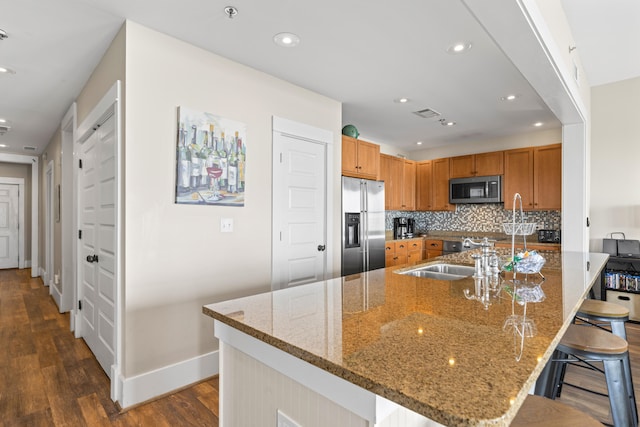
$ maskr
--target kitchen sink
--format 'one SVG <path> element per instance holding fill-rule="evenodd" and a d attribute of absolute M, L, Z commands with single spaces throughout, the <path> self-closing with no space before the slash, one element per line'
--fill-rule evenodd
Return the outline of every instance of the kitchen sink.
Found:
<path fill-rule="evenodd" d="M 430 278 L 441 280 L 458 280 L 474 275 L 474 267 L 453 264 L 439 263 L 425 266 L 402 272 L 398 272 L 398 274 L 409 275 L 417 277 Z"/>

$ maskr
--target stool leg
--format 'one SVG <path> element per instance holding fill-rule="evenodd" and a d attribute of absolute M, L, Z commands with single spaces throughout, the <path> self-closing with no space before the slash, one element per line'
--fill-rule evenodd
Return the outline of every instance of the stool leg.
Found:
<path fill-rule="evenodd" d="M 561 394 L 565 376 L 568 363 L 569 356 L 562 352 L 558 351 L 556 359 L 558 360 L 555 375 L 553 382 L 554 386 L 553 395 L 551 398 L 552 399 L 560 398 Z M 561 361 L 565 359 L 567 361 Z"/>
<path fill-rule="evenodd" d="M 630 365 L 630 359 L 628 351 L 623 358 L 623 367 L 624 365 L 626 383 L 625 386 L 629 396 L 630 405 L 631 405 L 632 418 L 635 422 L 635 425 L 638 425 L 638 420 L 637 407 L 635 397 L 635 393 L 632 378 L 632 373 Z"/>
<path fill-rule="evenodd" d="M 612 333 L 626 340 L 627 340 L 626 333 L 625 322 L 619 321 L 611 321 L 610 324 Z"/>
<path fill-rule="evenodd" d="M 535 395 L 551 398 L 555 395 L 557 371 L 558 369 L 558 363 L 554 361 L 559 358 L 560 352 L 556 349 L 552 355 L 552 356 L 543 369 L 535 385 L 534 392 Z"/>
<path fill-rule="evenodd" d="M 633 419 L 632 412 L 630 406 L 629 394 L 626 389 L 626 382 L 623 376 L 625 374 L 623 361 L 619 359 L 617 360 L 604 360 L 604 368 L 613 421 L 615 427 L 621 427 L 632 426 L 637 427 L 637 421 Z"/>

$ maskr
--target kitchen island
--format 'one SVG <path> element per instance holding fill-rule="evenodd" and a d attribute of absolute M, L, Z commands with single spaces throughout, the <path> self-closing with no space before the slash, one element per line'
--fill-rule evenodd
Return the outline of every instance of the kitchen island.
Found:
<path fill-rule="evenodd" d="M 523 339 L 514 326 L 514 319 L 522 319 L 523 307 L 512 300 L 511 293 L 503 290 L 484 302 L 472 299 L 476 283 L 472 277 L 456 280 L 438 280 L 397 274 L 407 269 L 384 269 L 204 306 L 203 312 L 215 319 L 215 333 L 220 342 L 220 420 L 223 427 L 245 425 L 274 426 L 278 417 L 287 417 L 303 426 L 426 426 L 442 424 L 450 426 L 509 425 L 589 290 L 597 280 L 608 256 L 603 254 L 556 252 L 545 263 L 543 284 L 537 274 L 529 278 L 544 291 L 544 300 L 527 304 L 527 327 Z M 445 261 L 471 265 L 473 250 L 427 262 Z"/>

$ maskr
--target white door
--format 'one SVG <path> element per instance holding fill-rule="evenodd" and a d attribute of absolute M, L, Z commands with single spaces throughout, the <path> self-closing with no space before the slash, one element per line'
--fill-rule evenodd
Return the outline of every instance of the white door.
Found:
<path fill-rule="evenodd" d="M 79 173 L 79 226 L 82 233 L 79 243 L 80 283 L 80 333 L 107 374 L 111 376 L 111 368 L 115 361 L 115 192 L 115 117 L 112 115 L 82 144 L 79 157 L 83 163 Z"/>
<path fill-rule="evenodd" d="M 273 288 L 284 288 L 323 280 L 326 268 L 326 144 L 307 140 L 274 131 L 274 219 L 279 217 L 279 224 L 274 224 L 273 265 Z"/>
<path fill-rule="evenodd" d="M 19 185 L 14 185 L 0 184 L 0 268 L 18 268 L 18 200 L 18 195 Z"/>

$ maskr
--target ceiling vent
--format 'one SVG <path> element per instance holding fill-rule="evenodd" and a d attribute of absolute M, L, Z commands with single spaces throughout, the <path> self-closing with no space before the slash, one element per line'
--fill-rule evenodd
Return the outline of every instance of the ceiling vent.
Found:
<path fill-rule="evenodd" d="M 27 151 L 35 151 L 36 149 L 36 147 L 28 146 L 24 146 L 23 149 Z"/>
<path fill-rule="evenodd" d="M 7 132 L 11 129 L 11 126 L 4 124 L 0 124 L 0 135 L 2 135 Z"/>
<path fill-rule="evenodd" d="M 413 113 L 423 118 L 427 119 L 437 117 L 441 115 L 440 113 L 434 110 L 428 108 L 426 109 L 421 110 L 417 111 L 414 111 Z"/>

